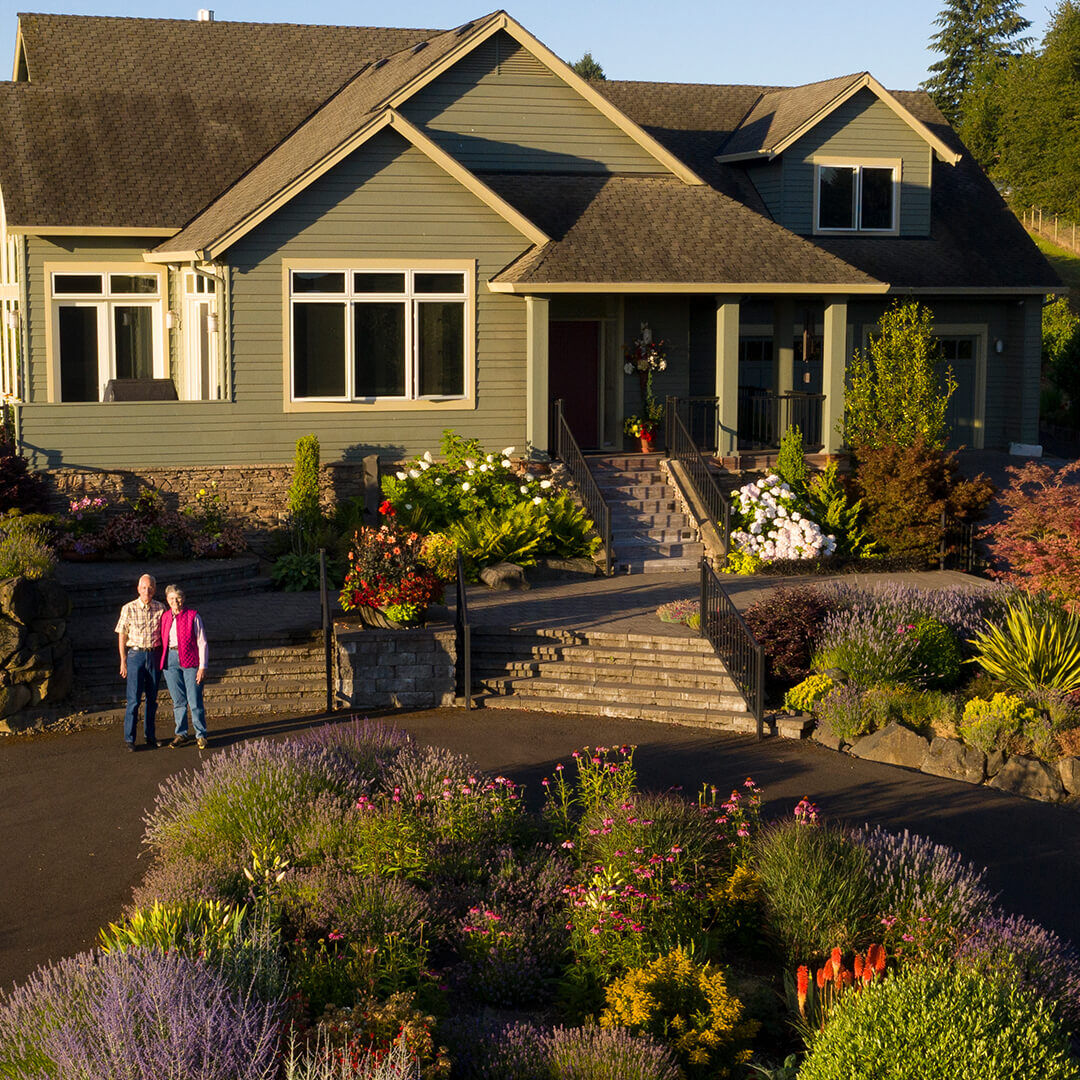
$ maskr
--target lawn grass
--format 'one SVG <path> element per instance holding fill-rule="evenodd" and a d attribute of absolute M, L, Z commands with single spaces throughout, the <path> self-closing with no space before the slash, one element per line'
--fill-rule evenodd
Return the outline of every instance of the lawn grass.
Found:
<path fill-rule="evenodd" d="M 1032 235 L 1034 241 L 1063 281 L 1070 288 L 1069 302 L 1074 311 L 1080 314 L 1080 256 L 1060 247 L 1041 237 Z"/>

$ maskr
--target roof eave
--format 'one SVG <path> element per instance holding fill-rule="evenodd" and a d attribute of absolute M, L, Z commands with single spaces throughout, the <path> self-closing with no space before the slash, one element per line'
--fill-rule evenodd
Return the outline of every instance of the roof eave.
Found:
<path fill-rule="evenodd" d="M 501 282 L 493 279 L 487 283 L 488 290 L 495 293 L 525 294 L 570 293 L 657 293 L 712 294 L 748 293 L 757 294 L 813 294 L 844 295 L 849 294 L 878 295 L 887 293 L 891 288 L 888 283 L 878 282 L 857 284 L 766 282 L 657 282 L 643 281 L 621 282 Z"/>

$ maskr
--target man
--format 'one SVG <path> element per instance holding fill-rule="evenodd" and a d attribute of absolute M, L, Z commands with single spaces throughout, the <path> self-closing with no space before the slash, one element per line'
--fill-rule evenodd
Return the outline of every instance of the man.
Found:
<path fill-rule="evenodd" d="M 157 583 L 151 575 L 145 574 L 138 580 L 138 598 L 123 605 L 115 630 L 117 634 L 120 660 L 120 676 L 127 682 L 127 701 L 124 736 L 127 749 L 134 752 L 140 700 L 145 698 L 144 728 L 147 748 L 156 748 L 155 723 L 161 655 L 161 621 L 165 609 L 162 603 L 153 599 Z"/>

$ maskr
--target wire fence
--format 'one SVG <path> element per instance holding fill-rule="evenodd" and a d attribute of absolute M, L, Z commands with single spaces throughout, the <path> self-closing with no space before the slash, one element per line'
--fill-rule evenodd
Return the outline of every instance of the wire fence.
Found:
<path fill-rule="evenodd" d="M 1080 254 L 1080 225 L 1060 215 L 1046 212 L 1041 208 L 1030 207 L 1020 210 L 1021 221 L 1028 231 L 1075 254 Z"/>

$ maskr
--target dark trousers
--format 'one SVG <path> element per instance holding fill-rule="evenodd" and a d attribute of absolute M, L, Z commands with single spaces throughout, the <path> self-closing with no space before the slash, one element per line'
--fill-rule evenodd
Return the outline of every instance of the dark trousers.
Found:
<path fill-rule="evenodd" d="M 135 743 L 138 724 L 138 712 L 141 699 L 145 698 L 145 709 L 144 720 L 145 736 L 148 741 L 155 739 L 155 724 L 160 666 L 160 649 L 149 650 L 129 648 L 126 655 L 127 671 L 127 702 L 124 732 L 125 741 Z"/>

